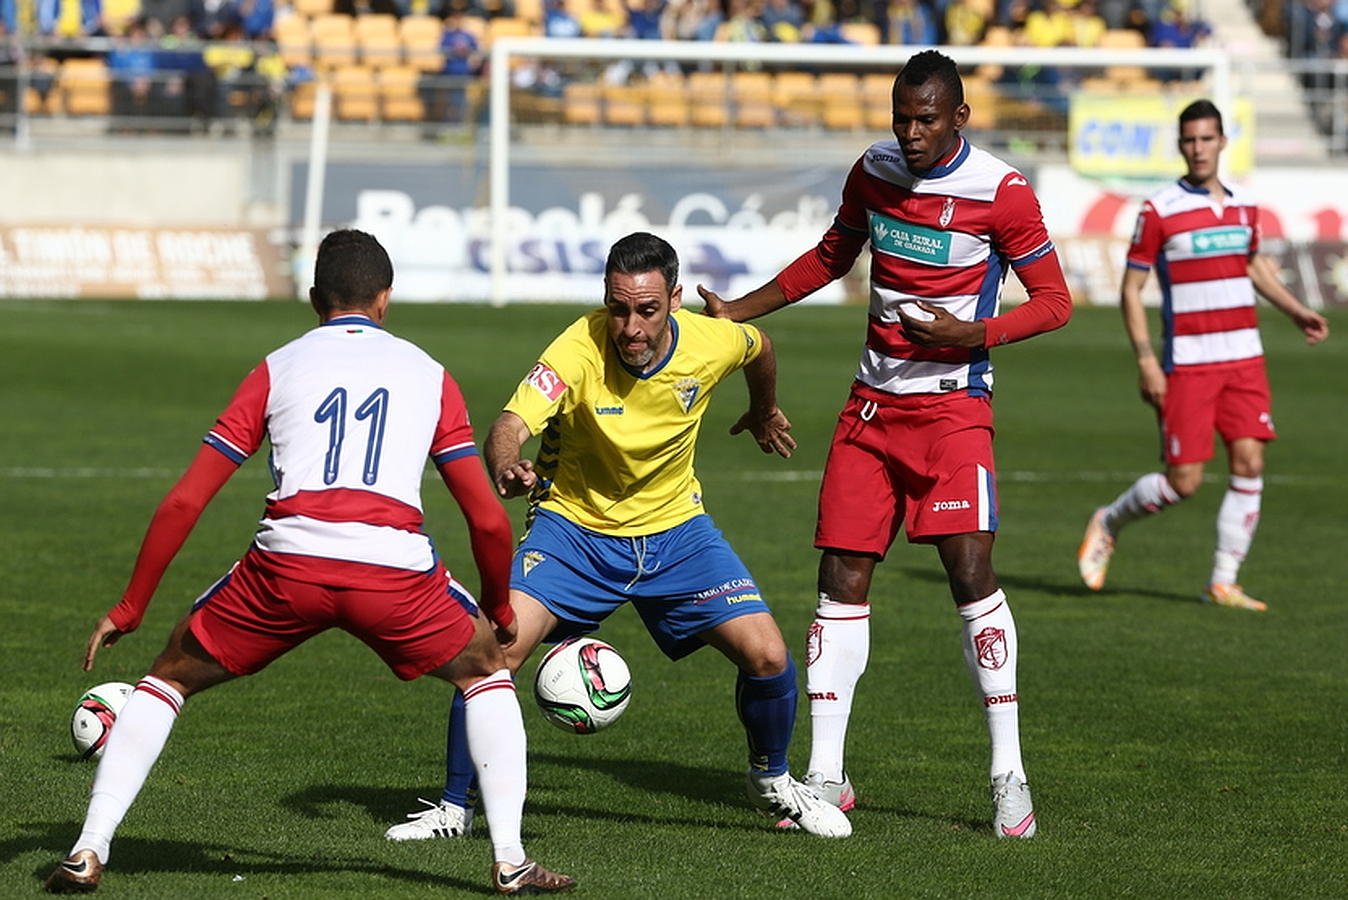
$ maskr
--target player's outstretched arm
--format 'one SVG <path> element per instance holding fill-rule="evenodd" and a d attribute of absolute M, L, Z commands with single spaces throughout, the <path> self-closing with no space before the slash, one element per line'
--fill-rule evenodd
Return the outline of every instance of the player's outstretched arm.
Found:
<path fill-rule="evenodd" d="M 503 411 L 491 427 L 485 445 L 488 472 L 499 496 L 508 498 L 526 494 L 538 480 L 531 461 L 519 458 L 523 445 L 532 435 L 527 425 L 519 415 L 509 411 Z"/>
<path fill-rule="evenodd" d="M 1329 331 L 1328 322 L 1323 316 L 1305 306 L 1283 285 L 1276 263 L 1266 254 L 1255 254 L 1248 262 L 1247 271 L 1256 290 L 1273 305 L 1289 317 L 1304 334 L 1307 344 L 1314 345 L 1327 339 Z"/>
<path fill-rule="evenodd" d="M 509 574 L 513 537 L 508 515 L 496 496 L 479 459 L 475 455 L 460 458 L 441 464 L 438 471 L 463 514 L 469 531 L 471 549 L 480 580 L 479 599 L 484 610 L 497 628 L 497 639 L 505 646 L 514 641 L 514 616 L 509 600 Z"/>
<path fill-rule="evenodd" d="M 697 290 L 705 304 L 704 313 L 712 317 L 725 318 L 739 322 L 747 321 L 775 311 L 786 305 L 788 301 L 778 283 L 775 279 L 734 301 L 725 301 L 717 294 L 699 284 Z"/>
<path fill-rule="evenodd" d="M 1139 373 L 1139 391 L 1143 400 L 1160 412 L 1167 388 L 1167 380 L 1151 344 L 1147 319 L 1142 299 L 1142 290 L 1150 270 L 1128 266 L 1125 270 L 1120 296 L 1120 302 L 1125 328 L 1134 351 Z"/>
<path fill-rule="evenodd" d="M 135 630 L 140 624 L 146 609 L 166 569 L 191 532 L 206 506 L 238 468 L 237 464 L 210 446 L 203 445 L 184 474 L 160 503 L 147 529 L 127 587 L 120 602 L 98 621 L 86 647 L 84 670 L 91 670 L 99 647 L 112 645 L 124 634 Z"/>
<path fill-rule="evenodd" d="M 797 444 L 790 434 L 791 423 L 776 405 L 776 370 L 775 351 L 767 334 L 759 331 L 762 346 L 757 357 L 744 367 L 749 394 L 749 408 L 729 430 L 732 435 L 748 430 L 765 453 L 775 453 L 784 458 L 790 458 Z"/>

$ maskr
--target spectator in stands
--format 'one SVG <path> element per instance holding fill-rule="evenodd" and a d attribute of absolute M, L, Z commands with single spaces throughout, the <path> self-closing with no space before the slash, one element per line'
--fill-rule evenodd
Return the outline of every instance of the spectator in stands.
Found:
<path fill-rule="evenodd" d="M 192 0 L 140 0 L 141 11 L 140 16 L 145 22 L 156 21 L 166 28 L 179 16 L 192 16 Z"/>
<path fill-rule="evenodd" d="M 1169 4 L 1151 24 L 1148 37 L 1149 46 L 1156 47 L 1192 48 L 1199 45 L 1211 32 L 1210 27 L 1203 20 L 1190 20 L 1187 12 L 1188 0 L 1170 0 Z M 1330 0 L 1315 0 L 1327 6 Z"/>
<path fill-rule="evenodd" d="M 566 0 L 546 0 L 544 16 L 544 32 L 546 36 L 558 38 L 576 38 L 582 36 L 579 22 L 568 10 Z"/>
<path fill-rule="evenodd" d="M 245 37 L 250 40 L 271 40 L 273 36 L 273 30 L 275 15 L 275 5 L 274 0 L 240 0 L 239 10 Z"/>
<path fill-rule="evenodd" d="M 1042 5 L 1034 9 L 1027 15 L 1021 35 L 1021 42 L 1028 46 L 1046 48 L 1072 45 L 1075 36 L 1072 16 L 1061 4 L 1058 0 L 1042 0 Z"/>
<path fill-rule="evenodd" d="M 11 3 L 0 3 L 0 117 L 12 115 L 18 111 L 20 101 L 17 77 L 14 71 L 20 61 L 18 45 L 10 39 L 11 29 L 10 22 L 13 12 Z M 10 127 L 5 123 L 0 123 L 0 134 L 9 131 Z"/>
<path fill-rule="evenodd" d="M 728 16 L 724 24 L 718 31 L 718 39 L 729 42 L 744 42 L 748 43 L 767 42 L 771 39 L 768 30 L 760 18 L 761 6 L 759 0 L 728 0 Z"/>
<path fill-rule="evenodd" d="M 585 37 L 596 38 L 613 38 L 625 36 L 625 23 L 622 17 L 612 10 L 607 4 L 606 0 L 591 0 L 590 8 L 581 14 L 579 18 L 582 33 Z"/>
<path fill-rule="evenodd" d="M 945 8 L 944 19 L 945 36 L 944 43 L 959 46 L 972 46 L 980 43 L 987 28 L 986 10 L 991 7 L 980 0 L 950 0 Z"/>
<path fill-rule="evenodd" d="M 718 27 L 725 21 L 719 0 L 680 0 L 673 8 L 674 28 L 676 39 L 714 41 Z"/>
<path fill-rule="evenodd" d="M 786 43 L 794 43 L 801 40 L 804 17 L 800 8 L 793 0 L 766 0 L 760 18 L 772 41 Z"/>
<path fill-rule="evenodd" d="M 178 116 L 190 115 L 196 124 L 204 127 L 213 112 L 215 97 L 214 78 L 204 62 L 201 42 L 192 29 L 192 23 L 186 15 L 173 19 L 168 33 L 159 37 L 155 63 L 159 76 L 163 100 L 162 114 Z M 228 30 L 220 36 L 225 39 L 242 39 L 241 27 L 236 21 L 232 26 L 236 37 L 231 38 Z"/>
<path fill-rule="evenodd" d="M 835 15 L 825 21 L 809 24 L 805 27 L 804 34 L 808 43 L 821 44 L 845 44 L 852 43 L 843 35 L 841 22 Z"/>
<path fill-rule="evenodd" d="M 242 21 L 240 6 L 240 0 L 191 0 L 191 20 L 196 33 L 208 39 L 220 39 L 231 26 Z"/>
<path fill-rule="evenodd" d="M 146 18 L 138 18 L 130 24 L 124 39 L 107 55 L 107 65 L 111 79 L 112 110 L 119 119 L 133 116 L 152 116 L 158 113 L 158 91 L 156 85 L 156 54 L 148 34 Z M 119 130 L 130 128 L 124 121 L 115 126 Z"/>
<path fill-rule="evenodd" d="M 1073 44 L 1078 47 L 1090 48 L 1099 46 L 1108 27 L 1103 17 L 1098 13 L 1096 0 L 1081 0 L 1071 11 L 1073 30 Z"/>
<path fill-rule="evenodd" d="M 467 102 L 469 83 L 481 70 L 481 56 L 477 39 L 465 26 L 463 7 L 453 6 L 447 10 L 440 47 L 444 58 L 444 64 L 439 72 L 423 80 L 420 90 L 428 122 L 464 122 L 468 113 Z"/>
<path fill-rule="evenodd" d="M 937 43 L 937 33 L 936 18 L 927 5 L 919 0 L 888 0 L 877 23 L 880 28 L 882 43 L 909 45 L 932 45 Z"/>
<path fill-rule="evenodd" d="M 668 0 L 620 0 L 627 17 L 628 37 L 645 40 L 658 40 L 663 39 L 662 22 L 668 6 Z"/>

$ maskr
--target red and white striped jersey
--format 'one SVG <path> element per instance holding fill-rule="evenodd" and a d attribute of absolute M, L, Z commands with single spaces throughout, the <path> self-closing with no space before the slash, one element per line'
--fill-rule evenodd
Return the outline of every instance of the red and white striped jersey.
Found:
<path fill-rule="evenodd" d="M 1262 357 L 1253 286 L 1246 266 L 1259 245 L 1258 210 L 1252 198 L 1241 189 L 1226 188 L 1226 196 L 1218 203 L 1206 189 L 1193 187 L 1182 179 L 1155 194 L 1142 207 L 1127 258 L 1128 266 L 1149 271 L 1154 265 L 1161 288 L 1164 338 L 1163 369 L 1228 363 Z"/>
<path fill-rule="evenodd" d="M 461 391 L 442 366 L 415 345 L 390 334 L 364 315 L 346 315 L 331 319 L 273 352 L 246 377 L 204 442 L 239 464 L 270 440 L 270 464 L 274 485 L 253 543 L 269 566 L 288 577 L 331 585 L 397 588 L 412 573 L 426 573 L 437 565 L 434 546 L 422 529 L 421 482 L 427 455 L 439 464 L 477 453 Z"/>
<path fill-rule="evenodd" d="M 919 175 L 910 171 L 896 140 L 874 143 L 854 165 L 846 181 L 836 220 L 814 252 L 830 278 L 845 274 L 867 241 L 871 251 L 869 330 L 856 378 L 860 384 L 891 394 L 966 393 L 988 395 L 994 379 L 987 349 L 945 348 L 925 350 L 905 338 L 898 315 L 900 305 L 918 300 L 942 307 L 964 322 L 997 317 L 1002 284 L 1009 267 L 1019 268 L 1048 257 L 1055 250 L 1044 226 L 1038 201 L 1026 178 L 1011 166 L 961 139 L 950 159 Z M 820 286 L 819 265 L 803 258 L 780 274 L 777 280 L 788 300 L 795 300 Z M 920 319 L 926 314 L 909 304 L 904 311 Z M 1063 284 L 1060 301 L 1071 306 Z M 995 337 L 989 343 L 1029 336 Z"/>

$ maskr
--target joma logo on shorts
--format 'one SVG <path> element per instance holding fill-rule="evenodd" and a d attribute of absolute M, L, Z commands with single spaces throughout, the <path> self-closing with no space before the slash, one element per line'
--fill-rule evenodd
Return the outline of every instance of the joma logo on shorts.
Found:
<path fill-rule="evenodd" d="M 932 509 L 933 512 L 968 509 L 972 507 L 968 500 L 947 500 L 934 502 Z"/>

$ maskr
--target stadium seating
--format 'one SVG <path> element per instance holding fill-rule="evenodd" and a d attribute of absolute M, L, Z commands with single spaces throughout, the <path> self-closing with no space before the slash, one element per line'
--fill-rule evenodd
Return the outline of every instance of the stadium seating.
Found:
<path fill-rule="evenodd" d="M 722 72 L 697 71 L 689 74 L 687 81 L 690 107 L 690 123 L 696 126 L 722 128 L 729 124 L 728 102 L 730 93 L 728 76 Z"/>
<path fill-rule="evenodd" d="M 356 17 L 353 30 L 356 42 L 360 50 L 361 61 L 366 65 L 378 68 L 400 64 L 401 53 L 397 20 L 392 14 L 367 14 Z"/>
<path fill-rule="evenodd" d="M 603 121 L 608 125 L 636 126 L 644 124 L 646 117 L 646 87 L 638 85 L 604 85 L 602 89 L 603 105 Z"/>
<path fill-rule="evenodd" d="M 338 68 L 333 72 L 332 83 L 335 106 L 335 113 L 338 119 L 368 121 L 377 119 L 379 110 L 379 87 L 376 80 L 374 69 L 367 66 L 350 65 Z"/>
<path fill-rule="evenodd" d="M 390 121 L 420 121 L 424 116 L 424 107 L 417 90 L 421 72 L 413 66 L 384 66 L 378 70 L 378 78 L 381 118 Z"/>
<path fill-rule="evenodd" d="M 596 125 L 600 120 L 601 90 L 598 84 L 591 82 L 571 82 L 563 88 L 563 120 L 568 124 Z"/>
<path fill-rule="evenodd" d="M 819 117 L 819 103 L 815 76 L 811 73 L 799 71 L 784 71 L 776 74 L 773 86 L 773 104 L 777 108 L 780 124 L 790 127 L 805 127 L 817 124 Z"/>
<path fill-rule="evenodd" d="M 773 103 L 773 80 L 770 73 L 758 71 L 733 73 L 731 85 L 731 97 L 734 107 L 734 125 L 740 128 L 766 128 L 776 124 L 776 110 Z"/>
<path fill-rule="evenodd" d="M 310 31 L 314 46 L 314 63 L 321 68 L 334 68 L 355 63 L 357 52 L 356 39 L 352 17 L 344 14 L 328 14 L 315 17 L 311 22 Z"/>
<path fill-rule="evenodd" d="M 683 75 L 660 71 L 649 79 L 647 87 L 648 121 L 650 125 L 678 127 L 689 125 L 690 120 L 690 109 L 686 83 Z"/>
<path fill-rule="evenodd" d="M 331 13 L 333 9 L 333 0 L 292 0 L 291 7 L 296 14 L 307 17 L 314 17 Z"/>
<path fill-rule="evenodd" d="M 310 35 L 308 20 L 299 15 L 277 16 L 273 28 L 279 53 L 284 63 L 291 68 L 303 66 L 307 67 L 313 65 L 312 39 Z"/>
<path fill-rule="evenodd" d="M 406 16 L 400 21 L 399 30 L 405 63 L 423 71 L 439 71 L 443 65 L 443 56 L 440 49 L 443 27 L 439 19 L 432 16 Z"/>
<path fill-rule="evenodd" d="M 111 113 L 110 92 L 110 79 L 105 62 L 101 58 L 69 59 L 61 65 L 59 72 L 59 83 L 65 112 L 69 115 L 90 115 L 105 116 Z"/>
<path fill-rule="evenodd" d="M 823 73 L 818 80 L 818 90 L 821 107 L 821 121 L 826 128 L 834 130 L 852 130 L 862 127 L 865 120 L 865 111 L 858 76 L 851 73 Z"/>

